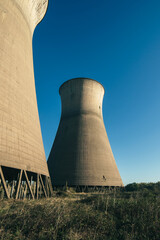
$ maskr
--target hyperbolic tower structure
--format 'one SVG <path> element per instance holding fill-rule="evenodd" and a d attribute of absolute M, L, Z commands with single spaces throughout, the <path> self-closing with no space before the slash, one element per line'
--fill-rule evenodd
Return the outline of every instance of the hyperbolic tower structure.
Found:
<path fill-rule="evenodd" d="M 48 4 L 48 0 L 0 0 L 0 172 L 1 182 L 5 190 L 7 197 L 23 198 L 27 195 L 34 198 L 39 196 L 39 191 L 48 197 L 51 190 L 49 182 L 49 174 L 45 156 L 40 127 L 36 96 L 33 66 L 32 41 L 33 32 L 36 26 L 43 18 L 47 9 Z"/>
<path fill-rule="evenodd" d="M 61 98 L 62 106 L 62 110 L 60 122 L 58 130 L 49 156 L 48 163 L 51 179 L 54 186 L 62 186 L 66 184 L 69 186 L 123 186 L 123 184 L 112 152 L 103 121 L 102 110 L 102 104 L 104 93 L 104 88 L 100 83 L 94 80 L 86 78 L 79 78 L 75 79 L 72 79 L 66 82 L 60 87 L 59 91 Z"/>

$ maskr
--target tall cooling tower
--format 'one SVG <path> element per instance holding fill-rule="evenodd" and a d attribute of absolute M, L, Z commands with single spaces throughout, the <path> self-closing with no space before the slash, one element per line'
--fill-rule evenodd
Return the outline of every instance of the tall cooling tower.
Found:
<path fill-rule="evenodd" d="M 45 14 L 48 4 L 48 0 L 0 0 L 0 177 L 6 194 L 8 198 L 13 197 L 18 198 L 22 198 L 28 195 L 33 198 L 38 197 L 39 191 L 48 197 L 51 186 L 48 184 L 49 180 L 49 174 L 45 156 L 40 127 L 36 96 L 33 66 L 32 43 L 32 38 L 33 32 L 36 26 L 42 19 Z M 26 186 L 24 185 L 24 181 L 26 182 Z"/>
<path fill-rule="evenodd" d="M 76 78 L 78 79 L 73 79 L 66 82 L 61 86 L 59 91 L 62 103 L 62 112 L 59 127 L 49 156 L 48 163 L 51 179 L 51 180 L 55 186 L 61 186 L 67 184 L 69 186 L 123 186 L 123 184 L 113 155 L 104 125 L 102 113 L 102 104 L 104 93 L 104 88 L 100 83 L 94 80 L 86 78 Z"/>

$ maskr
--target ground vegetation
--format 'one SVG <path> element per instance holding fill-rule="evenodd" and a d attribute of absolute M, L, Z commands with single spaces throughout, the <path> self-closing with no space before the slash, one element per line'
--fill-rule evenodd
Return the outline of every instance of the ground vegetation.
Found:
<path fill-rule="evenodd" d="M 125 188 L 117 188 L 99 189 L 95 191 L 85 192 L 76 192 L 75 189 L 66 187 L 63 189 L 54 191 L 53 197 L 49 199 L 33 200 L 6 200 L 4 199 L 0 201 L 0 239 L 5 240 L 79 240 L 160 240 L 160 182 L 156 183 L 140 184 L 135 183 L 127 185 Z"/>

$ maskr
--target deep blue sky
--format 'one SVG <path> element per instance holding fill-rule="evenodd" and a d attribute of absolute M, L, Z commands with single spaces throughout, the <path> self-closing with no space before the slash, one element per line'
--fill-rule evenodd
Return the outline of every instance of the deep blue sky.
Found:
<path fill-rule="evenodd" d="M 102 83 L 105 89 L 105 93 L 103 105 L 103 111 L 104 121 L 111 146 L 124 184 L 132 182 L 151 182 L 160 181 L 160 0 L 50 0 L 47 13 L 45 17 L 35 30 L 33 41 L 35 77 L 38 105 L 43 138 L 44 145 L 47 159 L 54 140 L 60 119 L 61 107 L 60 98 L 58 92 L 60 85 L 65 81 L 71 78 L 78 77 L 87 77 L 92 78 Z"/>

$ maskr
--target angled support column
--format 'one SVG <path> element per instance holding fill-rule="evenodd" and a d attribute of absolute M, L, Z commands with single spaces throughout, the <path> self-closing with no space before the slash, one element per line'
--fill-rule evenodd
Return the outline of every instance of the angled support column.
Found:
<path fill-rule="evenodd" d="M 24 170 L 24 172 L 27 184 L 30 192 L 33 199 L 34 201 L 34 195 L 32 191 L 31 186 L 29 182 L 29 181 L 26 170 Z"/>
<path fill-rule="evenodd" d="M 49 191 L 48 177 L 45 176 L 45 185 L 46 191 L 48 198 L 50 196 Z"/>
<path fill-rule="evenodd" d="M 0 167 L 0 173 L 1 177 L 4 190 L 8 199 L 10 198 L 10 197 L 6 183 L 2 169 L 1 165 Z"/>
<path fill-rule="evenodd" d="M 23 170 L 21 170 L 20 173 L 19 178 L 17 182 L 18 183 L 17 188 L 16 196 L 15 199 L 17 200 L 18 199 L 19 191 L 21 183 L 22 173 L 23 175 Z"/>
<path fill-rule="evenodd" d="M 40 179 L 42 187 L 42 188 L 44 192 L 45 197 L 47 197 L 47 195 L 44 185 L 41 174 L 40 175 Z"/>
<path fill-rule="evenodd" d="M 39 194 L 39 174 L 37 174 L 37 178 L 36 187 L 36 197 L 38 200 Z"/>
<path fill-rule="evenodd" d="M 49 188 L 51 195 L 52 197 L 53 195 L 53 190 L 51 180 L 49 176 L 48 178 L 48 182 Z"/>
<path fill-rule="evenodd" d="M 12 184 L 10 196 L 10 198 L 13 198 L 14 191 L 15 185 L 15 183 L 13 179 Z"/>
<path fill-rule="evenodd" d="M 23 199 L 25 199 L 27 194 L 27 184 L 26 184 L 23 195 Z"/>

